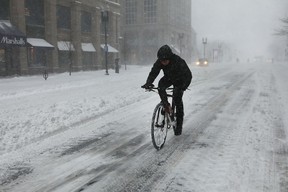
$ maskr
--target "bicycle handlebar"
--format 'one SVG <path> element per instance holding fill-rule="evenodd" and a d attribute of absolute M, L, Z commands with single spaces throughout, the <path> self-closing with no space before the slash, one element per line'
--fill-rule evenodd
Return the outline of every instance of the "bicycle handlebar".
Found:
<path fill-rule="evenodd" d="M 147 91 L 154 91 L 155 93 L 155 90 L 159 90 L 159 87 L 156 87 L 152 86 L 148 88 L 148 89 L 143 86 L 140 87 L 143 88 Z M 165 90 L 169 90 L 173 91 L 174 89 L 174 87 L 169 87 Z"/>

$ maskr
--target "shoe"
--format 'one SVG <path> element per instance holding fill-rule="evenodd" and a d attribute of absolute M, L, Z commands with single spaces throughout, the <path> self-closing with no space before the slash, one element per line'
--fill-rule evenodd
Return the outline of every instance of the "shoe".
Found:
<path fill-rule="evenodd" d="M 182 134 L 182 127 L 177 127 L 174 131 L 174 135 L 177 136 L 178 136 Z"/>
<path fill-rule="evenodd" d="M 182 131 L 175 131 L 174 135 L 176 136 L 180 136 L 182 133 Z"/>

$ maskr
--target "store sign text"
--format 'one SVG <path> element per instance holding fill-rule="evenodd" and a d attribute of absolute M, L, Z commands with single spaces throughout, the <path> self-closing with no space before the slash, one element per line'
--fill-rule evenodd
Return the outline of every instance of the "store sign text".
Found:
<path fill-rule="evenodd" d="M 2 44 L 15 45 L 25 45 L 25 40 L 22 38 L 16 39 L 16 36 L 14 39 L 10 39 L 7 37 L 3 36 L 1 42 Z"/>

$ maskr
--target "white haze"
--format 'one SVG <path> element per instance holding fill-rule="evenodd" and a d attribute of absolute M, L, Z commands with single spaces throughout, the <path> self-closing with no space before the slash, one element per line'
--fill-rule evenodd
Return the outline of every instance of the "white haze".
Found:
<path fill-rule="evenodd" d="M 282 24 L 279 19 L 287 16 L 288 2 L 287 0 L 192 0 L 192 25 L 197 34 L 198 44 L 201 45 L 202 37 L 207 37 L 208 41 L 217 41 L 232 44 L 238 54 L 246 57 L 261 56 L 269 56 L 269 47 L 280 38 L 274 36 L 275 30 L 280 28 Z"/>

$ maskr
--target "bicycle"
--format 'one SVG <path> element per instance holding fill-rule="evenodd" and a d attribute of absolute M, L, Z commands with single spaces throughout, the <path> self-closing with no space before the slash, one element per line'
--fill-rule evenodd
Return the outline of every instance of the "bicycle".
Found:
<path fill-rule="evenodd" d="M 174 94 L 173 96 L 174 90 L 175 89 L 171 87 L 166 89 L 168 98 L 172 98 L 171 104 L 172 112 L 170 113 L 166 112 L 164 108 L 164 106 L 162 102 L 158 103 L 155 108 L 153 113 L 151 125 L 151 136 L 152 142 L 154 147 L 158 150 L 162 149 L 165 143 L 167 137 L 168 131 L 172 126 L 175 134 L 176 126 L 176 108 L 174 100 Z M 148 89 L 145 90 L 150 91 L 157 92 L 158 88 L 156 87 L 152 87 Z"/>

